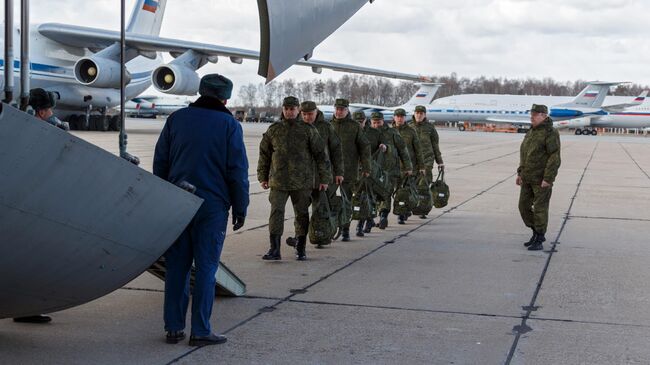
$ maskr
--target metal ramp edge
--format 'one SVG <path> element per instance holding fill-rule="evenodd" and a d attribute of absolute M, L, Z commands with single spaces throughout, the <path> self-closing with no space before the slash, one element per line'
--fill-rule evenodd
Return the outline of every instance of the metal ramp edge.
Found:
<path fill-rule="evenodd" d="M 246 284 L 231 270 L 222 262 L 220 260 L 218 269 L 215 277 L 216 279 L 216 295 L 219 296 L 235 297 L 242 296 L 246 293 Z M 147 271 L 153 275 L 164 281 L 166 272 L 166 265 L 164 257 L 159 258 Z M 190 277 L 190 288 L 193 289 L 195 278 L 195 269 L 193 264 L 192 267 Z"/>

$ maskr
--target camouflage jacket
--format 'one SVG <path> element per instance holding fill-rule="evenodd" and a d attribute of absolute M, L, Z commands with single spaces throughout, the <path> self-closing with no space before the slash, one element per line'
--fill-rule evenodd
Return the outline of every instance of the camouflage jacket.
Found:
<path fill-rule="evenodd" d="M 424 163 L 427 166 L 433 166 L 434 162 L 440 165 L 444 163 L 441 154 L 439 147 L 439 136 L 434 124 L 430 122 L 426 119 L 418 124 L 414 118 L 411 124 L 410 124 L 416 131 L 420 140 L 420 145 L 423 157 Z"/>
<path fill-rule="evenodd" d="M 415 129 L 409 125 L 404 124 L 401 126 L 395 126 L 395 128 L 400 134 L 407 148 L 411 163 L 417 170 L 421 170 L 425 168 L 420 145 L 420 141 L 418 137 L 417 133 Z"/>
<path fill-rule="evenodd" d="M 390 175 L 395 177 L 400 176 L 400 162 L 403 169 L 405 170 L 412 170 L 412 166 L 410 158 L 408 154 L 408 150 L 402 138 L 397 130 L 384 125 L 384 126 L 378 129 L 373 129 L 377 133 L 369 133 L 371 147 L 373 154 L 378 153 L 379 145 L 383 144 L 387 146 L 387 149 L 385 153 L 383 167 L 388 173 Z"/>
<path fill-rule="evenodd" d="M 537 184 L 543 180 L 549 183 L 553 183 L 557 175 L 561 162 L 560 150 L 561 149 L 559 132 L 553 126 L 552 120 L 549 118 L 536 127 L 532 127 L 527 133 L 520 147 L 520 163 L 517 172 L 525 182 Z"/>
<path fill-rule="evenodd" d="M 297 190 L 312 189 L 316 177 L 319 183 L 328 184 L 332 180 L 330 163 L 322 140 L 316 128 L 299 120 L 283 120 L 271 125 L 263 136 L 260 146 L 257 174 L 259 182 L 268 181 L 271 188 L 281 190 Z M 318 176 L 314 177 L 313 160 L 317 163 Z"/>
<path fill-rule="evenodd" d="M 370 150 L 368 141 L 365 136 L 362 128 L 359 123 L 354 121 L 348 116 L 343 119 L 333 119 L 332 124 L 341 142 L 342 147 L 344 171 L 344 180 L 348 182 L 353 183 L 357 181 L 359 177 L 359 164 L 364 172 L 370 172 Z"/>
<path fill-rule="evenodd" d="M 344 168 L 342 146 L 339 138 L 330 122 L 326 121 L 322 112 L 318 111 L 317 118 L 313 125 L 317 129 L 320 136 L 324 143 L 326 152 L 331 163 L 333 176 L 344 176 Z M 317 172 L 317 167 L 314 161 L 314 168 Z M 332 183 L 333 179 L 329 182 Z"/>

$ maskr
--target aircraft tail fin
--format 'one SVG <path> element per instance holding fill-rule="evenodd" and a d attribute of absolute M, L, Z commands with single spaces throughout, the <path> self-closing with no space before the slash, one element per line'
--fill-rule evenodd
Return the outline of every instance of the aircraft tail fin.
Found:
<path fill-rule="evenodd" d="M 648 96 L 648 90 L 645 90 L 638 96 L 629 103 L 625 103 L 603 106 L 603 110 L 610 112 L 619 112 L 629 108 L 635 107 L 643 104 Z"/>
<path fill-rule="evenodd" d="M 605 82 L 595 81 L 593 82 L 589 82 L 587 86 L 580 92 L 572 102 L 560 105 L 564 107 L 576 107 L 597 108 L 601 107 L 609 91 L 610 87 L 625 83 L 626 82 Z"/>
<path fill-rule="evenodd" d="M 419 88 L 415 94 L 411 98 L 404 106 L 409 106 L 426 105 L 430 104 L 433 100 L 438 90 L 443 84 L 439 83 L 419 83 Z"/>
<path fill-rule="evenodd" d="M 127 26 L 127 32 L 146 35 L 159 36 L 166 6 L 167 0 L 136 0 L 130 19 Z"/>

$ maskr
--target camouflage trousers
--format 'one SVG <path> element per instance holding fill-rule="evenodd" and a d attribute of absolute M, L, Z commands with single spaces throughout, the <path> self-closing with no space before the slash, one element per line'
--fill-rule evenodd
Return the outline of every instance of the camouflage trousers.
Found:
<path fill-rule="evenodd" d="M 282 235 L 284 231 L 285 208 L 288 199 L 291 198 L 292 203 L 295 216 L 294 224 L 296 236 L 306 236 L 308 232 L 309 222 L 309 206 L 311 202 L 311 189 L 297 190 L 285 191 L 287 190 L 278 190 L 272 188 L 270 192 L 269 199 L 271 206 L 271 211 L 269 221 L 269 232 L 273 235 Z"/>
<path fill-rule="evenodd" d="M 424 168 L 426 173 L 426 177 L 427 177 L 429 183 L 432 183 L 433 181 L 433 167 L 432 165 L 428 165 Z M 437 174 L 436 175 L 437 177 Z"/>
<path fill-rule="evenodd" d="M 519 202 L 519 210 L 523 221 L 526 226 L 533 229 L 540 234 L 545 234 L 547 229 L 548 221 L 550 199 L 552 194 L 552 187 L 543 188 L 537 183 L 532 184 L 524 181 L 521 186 Z"/>

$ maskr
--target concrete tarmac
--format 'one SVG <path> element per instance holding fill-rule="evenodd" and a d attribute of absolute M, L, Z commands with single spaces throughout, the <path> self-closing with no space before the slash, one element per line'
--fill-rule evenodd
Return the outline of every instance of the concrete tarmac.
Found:
<path fill-rule="evenodd" d="M 270 263 L 260 260 L 268 247 L 268 192 L 261 189 L 255 176 L 259 142 L 267 124 L 243 124 L 250 162 L 251 204 L 245 228 L 227 237 L 222 260 L 248 284 L 245 298 L 217 298 L 212 320 L 215 330 L 229 336 L 227 344 L 201 348 L 165 344 L 162 318 L 163 282 L 146 273 L 116 292 L 77 308 L 52 314 L 53 322 L 46 325 L 18 324 L 8 320 L 0 321 L 0 364 L 19 364 L 396 364 L 650 364 L 650 285 L 648 264 L 650 251 L 646 236 L 650 229 L 650 138 L 627 136 L 586 136 L 562 135 L 562 165 L 553 192 L 549 230 L 544 252 L 528 252 L 521 244 L 530 237 L 517 212 L 518 188 L 514 183 L 522 135 L 440 130 L 441 146 L 452 196 L 447 207 L 433 210 L 426 220 L 414 216 L 402 227 L 391 214 L 389 228 L 348 242 L 336 242 L 321 251 L 308 246 L 309 261 L 297 262 L 290 247 L 283 246 L 283 261 Z M 164 121 L 129 120 L 129 151 L 142 159 L 142 168 L 151 171 L 154 146 Z M 74 132 L 81 137 L 112 152 L 117 153 L 117 133 Z M 284 237 L 293 234 L 293 214 L 288 206 Z"/>

